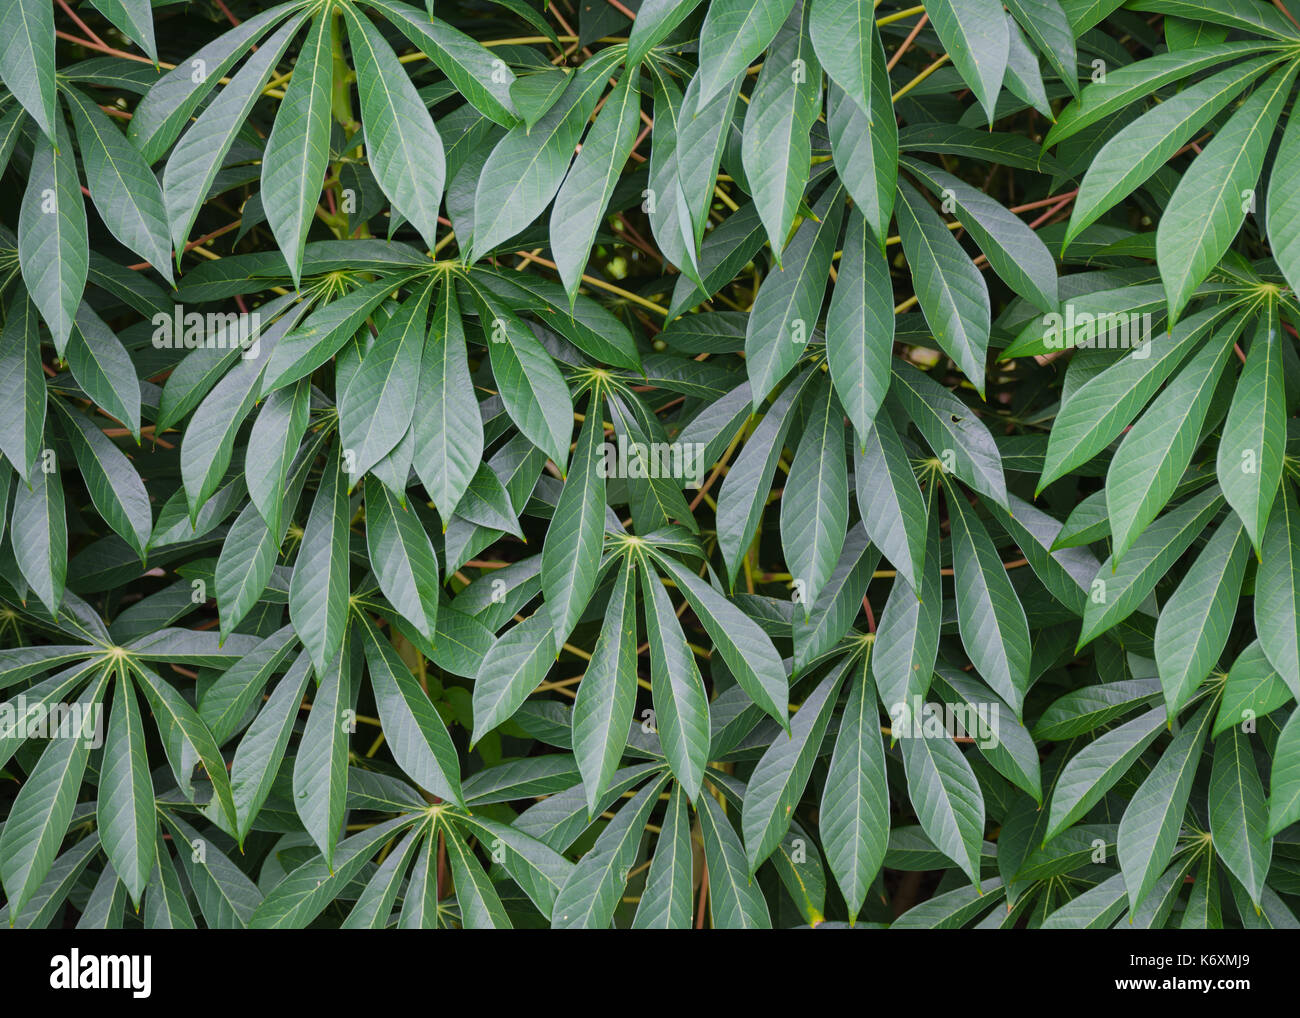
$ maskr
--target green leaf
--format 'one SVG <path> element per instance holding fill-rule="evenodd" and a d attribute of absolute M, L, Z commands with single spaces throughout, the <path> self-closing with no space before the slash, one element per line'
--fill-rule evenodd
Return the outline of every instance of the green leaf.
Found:
<path fill-rule="evenodd" d="M 345 812 L 348 780 L 348 733 L 354 722 L 349 721 L 351 694 L 350 648 L 344 643 L 333 655 L 328 664 L 317 669 L 319 683 L 312 698 L 312 705 L 293 766 L 293 791 L 295 808 L 304 827 L 321 851 L 327 866 L 332 874 Z"/>
<path fill-rule="evenodd" d="M 535 221 L 560 188 L 575 148 L 605 86 L 606 79 L 618 56 L 607 50 L 574 73 L 559 100 L 529 130 L 523 125 L 516 126 L 496 144 L 480 172 L 474 205 L 474 234 L 469 244 L 467 260 L 472 263 Z"/>
<path fill-rule="evenodd" d="M 294 75 L 286 89 L 262 159 L 261 197 L 269 225 L 289 265 L 295 284 L 299 284 L 305 241 L 312 222 L 329 161 L 330 107 L 333 69 L 330 42 L 330 19 L 323 14 L 317 14 L 295 64 Z"/>
<path fill-rule="evenodd" d="M 1188 500 L 1152 523 L 1136 538 L 1122 563 L 1116 564 L 1111 556 L 1102 564 L 1091 585 L 1078 643 L 1081 647 L 1126 618 L 1141 606 L 1154 587 L 1217 514 L 1221 506 L 1221 493 L 1213 489 Z"/>
<path fill-rule="evenodd" d="M 875 39 L 874 5 L 866 0 L 812 0 L 808 17 L 808 32 L 817 55 L 828 76 L 856 103 L 863 113 L 870 114 L 872 109 L 871 85 L 873 74 L 873 59 L 876 48 Z"/>
<path fill-rule="evenodd" d="M 772 41 L 794 6 L 794 0 L 711 0 L 700 32 L 699 53 L 699 103 L 701 109 L 743 71 Z"/>
<path fill-rule="evenodd" d="M 924 696 L 931 680 L 939 642 L 942 602 L 941 595 L 940 546 L 937 515 L 927 506 L 926 514 L 924 559 L 919 574 L 919 587 L 915 588 L 900 575 L 892 586 L 880 618 L 873 649 L 872 669 L 884 704 L 890 709 L 916 695 Z"/>
<path fill-rule="evenodd" d="M 475 680 L 472 699 L 474 727 L 470 742 L 478 743 L 483 737 L 517 712 L 529 695 L 544 678 L 555 658 L 556 642 L 550 614 L 543 605 L 531 616 L 499 637 L 484 656 Z"/>
<path fill-rule="evenodd" d="M 510 88 L 514 75 L 495 54 L 442 20 L 421 16 L 407 4 L 380 0 L 366 0 L 368 5 L 379 11 L 430 59 L 455 87 L 459 93 L 485 117 L 503 126 L 512 127 L 516 120 L 510 100 Z"/>
<path fill-rule="evenodd" d="M 626 65 L 630 70 L 637 65 L 679 25 L 688 17 L 699 4 L 700 0 L 644 0 L 637 12 L 628 41 Z"/>
<path fill-rule="evenodd" d="M 959 629 L 962 641 L 979 675 L 1010 705 L 1017 720 L 1021 719 L 1024 699 L 1029 683 L 1031 646 L 1028 624 L 1022 607 L 996 549 L 986 530 L 960 490 L 948 483 L 946 489 L 952 537 L 954 579 Z"/>
<path fill-rule="evenodd" d="M 712 796 L 706 793 L 697 802 L 697 813 L 706 863 L 710 877 L 709 902 L 712 927 L 716 929 L 771 929 L 771 918 L 764 898 L 748 873 L 743 846 L 722 807 Z"/>
<path fill-rule="evenodd" d="M 1154 652 L 1170 717 L 1175 716 L 1209 675 L 1229 639 L 1249 555 L 1249 543 L 1239 522 L 1229 515 L 1218 528 L 1161 611 L 1156 626 Z"/>
<path fill-rule="evenodd" d="M 1113 559 L 1117 561 L 1165 506 L 1189 464 L 1240 325 L 1240 320 L 1236 327 L 1223 330 L 1192 356 L 1125 436 L 1111 462 L 1106 479 L 1106 498 L 1114 544 Z"/>
<path fill-rule="evenodd" d="M 752 387 L 751 400 L 756 412 L 804 354 L 821 313 L 827 281 L 843 217 L 844 205 L 843 190 L 832 184 L 813 209 L 815 219 L 807 219 L 800 225 L 785 252 L 781 268 L 765 277 L 749 315 L 745 340 L 746 370 Z"/>
<path fill-rule="evenodd" d="M 413 420 L 419 383 L 423 351 L 428 333 L 426 328 L 431 289 L 426 286 L 405 301 L 382 327 L 372 347 L 364 354 L 359 367 L 351 376 L 339 397 L 339 428 L 350 489 L 399 443 Z M 449 307 L 439 309 L 439 314 L 455 314 L 455 298 L 448 297 Z"/>
<path fill-rule="evenodd" d="M 778 734 L 757 763 L 747 785 L 741 821 L 750 873 L 754 873 L 779 845 L 791 823 L 793 811 L 802 797 L 831 718 L 841 684 L 848 669 L 847 663 L 832 671 L 812 690 L 791 719 L 789 736 Z"/>
<path fill-rule="evenodd" d="M 202 765 L 213 788 L 214 798 L 232 827 L 237 822 L 228 774 L 220 750 L 207 727 L 196 712 L 178 691 L 145 665 L 135 655 L 125 655 L 124 659 L 137 678 L 162 732 L 170 732 L 185 749 L 183 766 L 169 743 L 168 757 L 180 787 L 189 794 L 190 772 L 196 759 Z"/>
<path fill-rule="evenodd" d="M 552 929 L 608 929 L 623 892 L 650 814 L 667 777 L 661 777 L 646 784 L 632 799 L 622 806 L 601 833 L 592 847 L 571 871 L 555 902 Z"/>
<path fill-rule="evenodd" d="M 573 456 L 542 551 L 541 579 L 547 610 L 551 619 L 557 651 L 569 636 L 595 590 L 600 564 L 606 484 L 600 443 L 603 436 L 599 394 L 593 390 Z"/>
<path fill-rule="evenodd" d="M 242 845 L 271 790 L 272 784 L 281 765 L 312 674 L 309 655 L 305 653 L 300 654 L 247 729 L 236 750 L 230 772 L 238 838 Z"/>
<path fill-rule="evenodd" d="M 645 884 L 632 924 L 634 929 L 690 929 L 692 919 L 692 846 L 687 794 L 679 785 L 671 793 Z"/>
<path fill-rule="evenodd" d="M 1300 696 L 1300 513 L 1293 485 L 1287 482 L 1282 484 L 1272 510 L 1262 543 L 1262 557 L 1255 579 L 1255 590 L 1266 595 L 1254 597 L 1254 622 L 1260 643 L 1269 662 L 1296 696 Z"/>
<path fill-rule="evenodd" d="M 652 548 L 651 552 L 660 568 L 671 578 L 709 635 L 735 679 L 753 701 L 788 731 L 788 678 L 780 658 L 768 637 L 756 623 L 709 584 L 669 557 Z"/>
<path fill-rule="evenodd" d="M 508 413 L 524 435 L 556 464 L 565 464 L 572 435 L 573 403 L 564 380 L 550 355 L 523 321 L 494 293 L 474 285 L 472 276 L 469 283 L 479 310 L 480 322 L 488 339 L 487 347 L 494 377 Z"/>
<path fill-rule="evenodd" d="M 104 223 L 118 240 L 144 258 L 170 283 L 173 278 L 170 257 L 170 242 L 161 186 L 140 153 L 101 110 L 78 91 L 65 87 L 63 91 L 71 111 L 92 200 Z"/>
<path fill-rule="evenodd" d="M 836 170 L 859 211 L 867 221 L 879 245 L 884 245 L 896 197 L 899 143 L 897 122 L 893 111 L 890 82 L 883 45 L 878 27 L 874 30 L 870 107 L 865 110 L 832 81 L 827 94 L 827 126 Z"/>
<path fill-rule="evenodd" d="M 1266 833 L 1270 838 L 1300 820 L 1300 712 L 1293 712 L 1279 735 L 1273 753 L 1273 762 L 1269 790 L 1269 817 Z"/>
<path fill-rule="evenodd" d="M 1286 419 L 1282 341 L 1275 304 L 1269 301 L 1254 335 L 1229 408 L 1217 454 L 1217 475 L 1226 499 L 1243 523 L 1258 556 L 1262 555 L 1262 544 L 1269 516 L 1282 478 L 1286 441 Z"/>
<path fill-rule="evenodd" d="M 164 169 L 163 184 L 164 201 L 173 245 L 178 252 L 184 249 L 192 227 L 243 121 L 248 117 L 280 58 L 305 20 L 306 14 L 297 14 L 261 45 L 207 106 L 172 150 Z"/>
<path fill-rule="evenodd" d="M 676 618 L 667 592 L 650 569 L 641 572 L 641 585 L 651 668 L 651 690 L 655 713 L 655 728 L 672 772 L 690 800 L 697 798 L 709 756 L 710 740 L 709 700 L 695 658 Z"/>
<path fill-rule="evenodd" d="M 454 288 L 444 284 L 435 310 L 432 325 L 424 344 L 419 374 L 418 401 L 420 405 L 436 408 L 437 412 L 423 412 L 413 417 L 416 471 L 442 517 L 445 529 L 477 469 L 483 449 L 482 421 L 469 373 L 465 335 Z M 392 444 L 401 439 L 398 433 Z"/>
<path fill-rule="evenodd" d="M 1239 654 L 1228 672 L 1212 734 L 1213 739 L 1231 725 L 1247 722 L 1269 713 L 1294 698 L 1291 691 L 1269 664 L 1257 639 L 1251 643 Z"/>
<path fill-rule="evenodd" d="M 435 634 L 440 585 L 437 556 L 428 536 L 411 509 L 400 504 L 386 488 L 373 477 L 367 477 L 365 484 L 366 514 L 366 540 L 369 557 L 384 595 L 397 611 L 430 640 Z"/>
<path fill-rule="evenodd" d="M 597 801 L 607 787 L 622 756 L 636 704 L 636 618 L 634 561 L 629 555 L 620 569 L 611 594 L 601 630 L 577 693 L 573 709 L 573 749 L 582 776 L 590 811 L 594 814 Z"/>
<path fill-rule="evenodd" d="M 869 445 L 872 426 L 888 389 L 895 327 L 892 311 L 892 286 L 887 262 L 869 242 L 867 222 L 856 208 L 849 215 L 843 250 L 826 318 L 826 349 L 829 368 L 840 403 L 849 417 L 863 447 Z"/>
<path fill-rule="evenodd" d="M 1183 90 L 1119 130 L 1109 139 L 1093 159 L 1082 181 L 1063 243 L 1064 251 L 1083 230 L 1149 178 L 1191 139 L 1197 131 L 1219 113 L 1251 82 L 1278 60 L 1272 56 L 1262 56 L 1232 66 Z"/>
<path fill-rule="evenodd" d="M 509 916 L 494 887 L 469 848 L 460 838 L 453 828 L 446 827 L 443 832 L 448 862 L 461 912 L 461 925 L 463 929 L 508 929 L 512 927 Z"/>
<path fill-rule="evenodd" d="M 16 561 L 22 576 L 40 601 L 52 615 L 57 615 L 63 597 L 67 568 L 68 539 L 63 487 L 56 471 L 47 473 L 43 467 L 32 472 L 30 485 L 20 484 L 16 487 L 10 525 L 11 540 Z"/>
<path fill-rule="evenodd" d="M 1019 24 L 1077 98 L 1080 94 L 1078 85 L 1077 56 L 1074 30 L 1059 0 L 1007 0 L 1007 7 Z"/>
<path fill-rule="evenodd" d="M 791 13 L 773 41 L 756 82 L 745 113 L 741 151 L 742 163 L 750 190 L 778 263 L 809 177 L 811 153 L 811 131 L 820 114 L 822 71 L 805 31 L 805 5 L 799 3 Z"/>
<path fill-rule="evenodd" d="M 1004 508 L 1009 507 L 1001 455 L 990 431 L 973 410 L 928 376 L 896 358 L 893 364 L 894 377 L 891 387 L 891 396 L 905 411 L 936 455 L 959 480 Z"/>
<path fill-rule="evenodd" d="M 641 98 L 633 74 L 626 74 L 606 99 L 555 197 L 550 220 L 551 247 L 559 274 L 571 301 L 581 284 L 588 257 L 621 172 L 629 157 L 638 133 Z"/>
<path fill-rule="evenodd" d="M 258 906 L 248 922 L 251 929 L 288 928 L 306 928 L 362 870 L 381 846 L 420 819 L 419 815 L 408 814 L 385 821 L 345 839 L 337 847 L 333 870 L 319 856 L 304 863 L 279 882 Z"/>
<path fill-rule="evenodd" d="M 970 765 L 953 740 L 946 734 L 932 737 L 913 732 L 900 737 L 895 733 L 901 748 L 909 796 L 922 828 L 944 855 L 956 862 L 978 890 L 980 886 L 979 862 L 985 821 L 985 806 L 983 793 Z M 921 719 L 913 719 L 913 725 L 920 726 Z"/>
<path fill-rule="evenodd" d="M 50 870 L 71 821 L 81 782 L 91 750 L 91 739 L 73 736 L 51 739 L 22 785 L 8 814 L 0 840 L 0 876 L 12 915 L 22 909 Z M 105 670 L 76 702 L 82 719 L 97 710 L 109 681 L 109 673 Z"/>
<path fill-rule="evenodd" d="M 1163 383 L 1213 329 L 1221 325 L 1230 308 L 1214 307 L 1182 320 L 1170 331 L 1152 337 L 1082 384 L 1066 398 L 1049 434 L 1046 455 L 1036 491 L 1040 492 L 1051 483 L 1090 460 L 1108 446 L 1134 419 Z"/>
<path fill-rule="evenodd" d="M 128 129 L 128 138 L 152 165 L 166 153 L 210 91 L 226 76 L 235 63 L 274 24 L 305 4 L 296 0 L 264 11 L 246 20 L 195 51 L 190 59 L 182 62 L 155 82 L 134 110 Z"/>
<path fill-rule="evenodd" d="M 17 233 L 19 263 L 27 289 L 51 332 L 56 350 L 62 357 L 87 282 L 89 254 L 88 227 L 71 140 L 60 116 L 53 126 L 54 143 L 42 133 L 35 141 L 27 184 L 19 212 Z M 19 6 L 30 6 L 26 0 Z"/>
<path fill-rule="evenodd" d="M 149 773 L 147 749 L 139 707 L 130 681 L 123 670 L 118 669 L 118 680 L 104 745 L 104 754 L 97 808 L 97 821 L 100 840 L 138 909 L 155 863 L 157 842 L 153 784 Z"/>
<path fill-rule="evenodd" d="M 1251 204 L 1276 124 L 1291 90 L 1298 69 L 1291 67 L 1280 70 L 1251 93 L 1218 132 L 1183 175 L 1160 220 L 1156 240 L 1158 261 L 1167 295 L 1170 320 L 1176 321 L 1197 287 L 1221 259 L 1237 233 Z"/>
<path fill-rule="evenodd" d="M 94 505 L 103 518 L 136 552 L 143 562 L 153 523 L 148 491 L 132 463 L 105 434 L 100 428 L 82 414 L 67 410 L 60 400 L 54 404 L 63 412 L 64 432 L 72 446 L 75 458 Z"/>
<path fill-rule="evenodd" d="M 9 305 L 0 339 L 0 406 L 5 407 L 0 424 L 0 449 L 25 482 L 30 480 L 32 468 L 40 452 L 46 413 L 46 386 L 42 366 L 37 308 L 23 291 L 19 291 Z"/>
<path fill-rule="evenodd" d="M 937 342 L 954 360 L 983 398 L 985 381 L 985 362 L 990 330 L 990 304 L 987 286 L 982 276 L 935 211 L 912 187 L 900 182 L 897 218 L 899 231 L 920 306 Z"/>
<path fill-rule="evenodd" d="M 822 384 L 809 405 L 807 422 L 790 469 L 788 481 L 789 494 L 781 501 L 781 532 L 782 544 L 806 620 L 840 557 L 848 524 L 848 482 L 844 448 L 844 415 L 829 384 Z"/>
<path fill-rule="evenodd" d="M 72 332 L 65 352 L 70 370 L 85 392 L 99 405 L 127 426 L 138 444 L 140 438 L 140 414 L 141 392 L 135 369 L 129 354 L 119 339 L 84 302 L 78 308 Z"/>
<path fill-rule="evenodd" d="M 300 380 L 295 386 L 276 390 L 265 401 L 251 429 L 245 460 L 244 472 L 251 500 L 273 534 L 279 534 L 283 523 L 282 514 L 284 498 L 291 467 L 308 427 L 310 415 L 310 385 Z"/>
<path fill-rule="evenodd" d="M 318 675 L 323 675 L 328 664 L 336 658 L 343 641 L 349 608 L 349 509 L 338 452 L 336 447 L 328 456 L 299 548 L 289 592 L 289 614 L 300 639 L 309 651 Z"/>
<path fill-rule="evenodd" d="M 364 639 L 364 649 L 384 735 L 403 771 L 421 787 L 444 799 L 461 804 L 460 768 L 456 749 L 429 697 L 395 649 L 363 614 L 359 621 Z"/>
<path fill-rule="evenodd" d="M 1183 724 L 1128 804 L 1119 825 L 1117 847 L 1117 855 L 1132 908 L 1136 909 L 1145 899 L 1169 864 L 1182 826 L 1194 778 L 1213 715 L 1211 705 L 1207 704 L 1191 719 Z M 1213 793 L 1211 793 L 1211 811 L 1215 809 Z"/>
<path fill-rule="evenodd" d="M 1009 26 L 999 3 L 994 0 L 928 0 L 925 7 L 938 36 L 962 78 L 972 88 L 992 125 L 996 103 L 1007 65 L 1009 44 Z"/>
<path fill-rule="evenodd" d="M 344 9 L 356 72 L 369 165 L 378 183 L 397 211 L 414 226 L 430 250 L 435 246 L 438 213 L 445 180 L 445 156 L 443 144 L 427 108 L 401 64 L 378 30 L 350 7 Z"/>
<path fill-rule="evenodd" d="M 951 175 L 918 162 L 907 160 L 905 166 L 943 200 L 950 199 L 964 228 L 968 230 L 994 269 L 1014 291 L 1047 312 L 1055 312 L 1059 303 L 1056 266 L 1049 251 L 1036 232 L 992 197 Z"/>
<path fill-rule="evenodd" d="M 1300 215 L 1300 118 L 1289 117 L 1272 166 L 1266 203 L 1267 235 L 1277 264 L 1293 291 L 1300 288 L 1300 238 L 1290 227 Z"/>
<path fill-rule="evenodd" d="M 875 687 L 866 659 L 853 682 L 841 718 L 822 795 L 819 821 L 828 864 L 847 903 L 850 923 L 854 921 L 884 860 L 889 826 L 889 796 Z"/>
<path fill-rule="evenodd" d="M 45 138 L 54 141 L 59 118 L 56 95 L 55 32 L 52 5 L 41 0 L 15 0 L 6 5 L 0 16 L 0 78 L 38 125 Z M 21 906 L 12 905 L 13 912 Z"/>
<path fill-rule="evenodd" d="M 740 575 L 742 561 L 750 550 L 788 433 L 794 419 L 793 409 L 814 377 L 812 369 L 807 371 L 786 385 L 757 424 L 723 480 L 718 498 L 717 519 L 718 542 L 732 589 Z"/>
<path fill-rule="evenodd" d="M 1272 845 L 1265 799 L 1250 739 L 1238 726 L 1233 726 L 1216 741 L 1209 787 L 1210 827 L 1215 852 L 1246 890 L 1258 909 L 1271 859 Z"/>

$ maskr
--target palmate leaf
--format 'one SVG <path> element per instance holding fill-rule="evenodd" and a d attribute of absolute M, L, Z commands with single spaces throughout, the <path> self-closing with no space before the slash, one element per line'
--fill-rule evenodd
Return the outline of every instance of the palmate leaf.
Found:
<path fill-rule="evenodd" d="M 1146 897 L 1168 865 L 1182 826 L 1195 774 L 1212 716 L 1211 706 L 1205 705 L 1192 718 L 1185 722 L 1131 800 L 1120 822 L 1117 845 L 1117 854 L 1132 908 L 1136 909 Z"/>
<path fill-rule="evenodd" d="M 1189 462 L 1237 332 L 1232 326 L 1218 333 L 1189 360 L 1126 435 L 1107 470 L 1106 499 L 1114 542 L 1112 558 L 1116 564 L 1166 505 Z"/>
<path fill-rule="evenodd" d="M 522 125 L 516 126 L 495 146 L 484 165 L 475 197 L 474 235 L 469 253 L 470 262 L 517 234 L 535 220 L 560 189 L 574 149 L 606 83 L 605 78 L 615 61 L 606 53 L 583 66 L 571 79 L 559 99 L 529 131 Z"/>
<path fill-rule="evenodd" d="M 1300 818 L 1300 546 L 1296 486 L 1295 55 L 1300 29 L 1267 0 L 928 0 L 923 4 L 822 0 L 438 4 L 399 0 L 219 4 L 203 18 L 140 0 L 9 2 L 0 17 L 0 164 L 15 199 L 0 245 L 0 921 L 22 928 L 837 928 L 1294 928 L 1294 828 Z M 103 747 L 50 736 L 49 723 L 92 702 L 103 710 Z"/>
<path fill-rule="evenodd" d="M 426 338 L 430 288 L 426 287 L 409 297 L 387 321 L 339 397 L 339 427 L 350 488 L 396 446 L 411 424 L 414 413 Z M 444 315 L 456 314 L 455 301 L 449 298 Z M 439 322 L 445 329 L 450 324 L 441 318 Z"/>
<path fill-rule="evenodd" d="M 82 777 L 91 752 L 90 739 L 66 736 L 50 740 L 9 813 L 0 842 L 1 851 L 0 875 L 11 911 L 18 913 L 50 870 L 71 819 Z M 82 711 L 94 711 L 102 699 L 110 678 L 107 669 L 90 684 L 77 702 Z"/>
<path fill-rule="evenodd" d="M 1243 220 L 1261 172 L 1271 137 L 1298 71 L 1293 67 L 1280 70 L 1260 84 L 1228 120 L 1185 174 L 1170 199 L 1157 231 L 1157 255 L 1168 299 L 1170 320 L 1176 320 L 1193 292 L 1222 257 Z"/>
<path fill-rule="evenodd" d="M 751 874 L 776 849 L 787 829 L 794 807 L 801 797 L 810 774 L 814 756 L 819 749 L 848 666 L 847 662 L 824 678 L 803 702 L 791 722 L 789 739 L 777 738 L 756 764 L 747 787 L 741 822 Z"/>
<path fill-rule="evenodd" d="M 178 251 L 184 248 L 199 210 L 243 121 L 248 115 L 275 68 L 276 64 L 305 20 L 305 15 L 293 16 L 254 52 L 189 128 L 169 156 L 163 174 L 164 201 L 173 245 Z"/>

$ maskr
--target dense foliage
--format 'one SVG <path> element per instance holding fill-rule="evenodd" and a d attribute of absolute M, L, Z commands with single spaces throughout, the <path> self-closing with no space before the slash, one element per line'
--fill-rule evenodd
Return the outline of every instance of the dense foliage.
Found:
<path fill-rule="evenodd" d="M 766 926 L 1294 927 L 1300 902 L 1300 356 L 1299 3 L 1213 0 L 429 0 L 4 0 L 0 5 L 0 525 L 0 877 L 7 925 L 113 927 Z"/>

